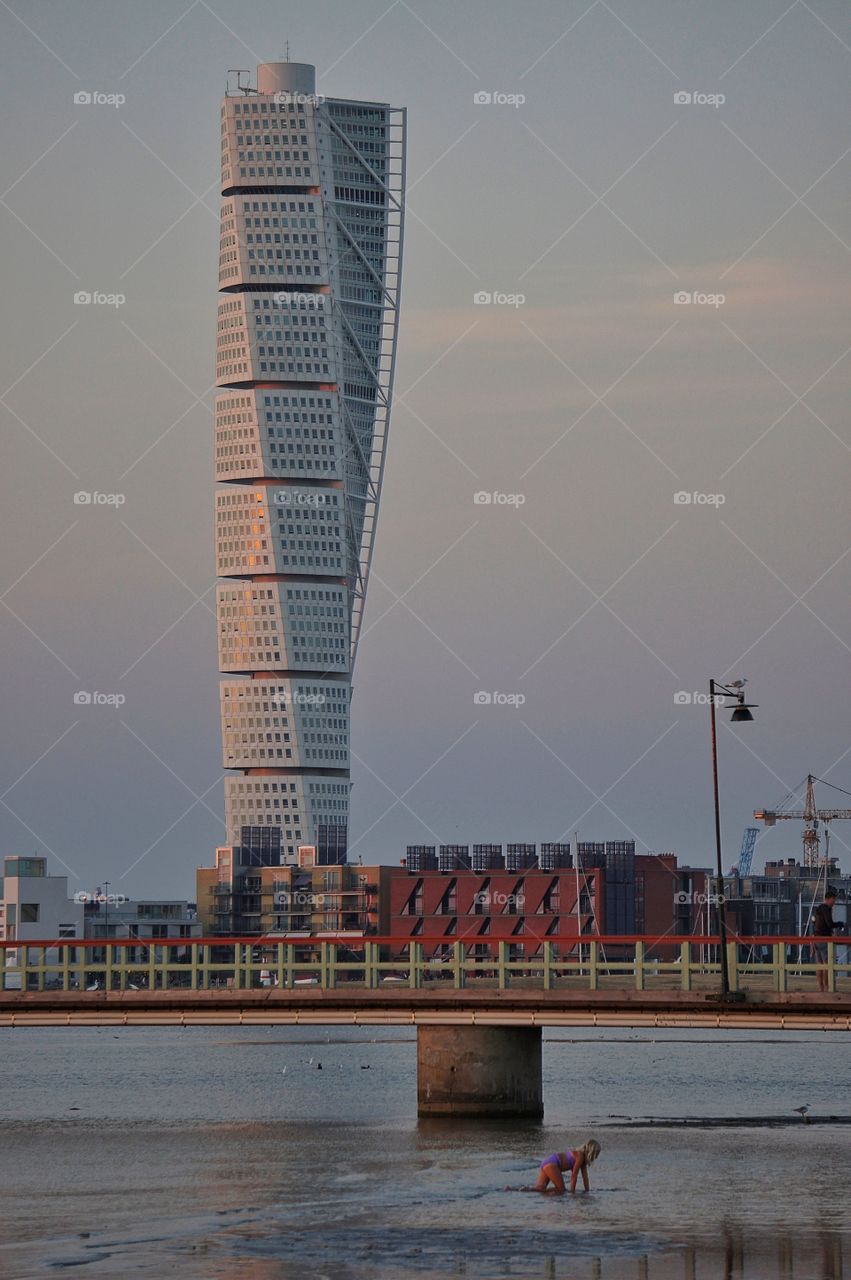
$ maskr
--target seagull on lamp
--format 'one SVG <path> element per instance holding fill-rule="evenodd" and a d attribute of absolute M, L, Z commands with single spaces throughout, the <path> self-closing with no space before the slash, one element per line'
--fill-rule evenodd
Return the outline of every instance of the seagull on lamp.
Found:
<path fill-rule="evenodd" d="M 801 1116 L 802 1120 L 807 1124 L 811 1123 L 807 1113 L 809 1112 L 810 1108 L 809 1103 L 800 1107 L 794 1108 L 792 1110 Z"/>

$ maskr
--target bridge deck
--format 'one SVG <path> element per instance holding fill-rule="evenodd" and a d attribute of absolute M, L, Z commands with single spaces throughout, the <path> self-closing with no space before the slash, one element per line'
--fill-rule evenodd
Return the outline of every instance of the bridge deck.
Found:
<path fill-rule="evenodd" d="M 60 992 L 0 992 L 0 1027 L 56 1026 L 389 1025 L 447 1025 L 717 1028 L 851 1031 L 851 993 L 749 991 L 744 998 L 724 1001 L 710 991 L 609 989 L 605 990 L 431 990 L 385 989 L 373 990 L 269 989 L 261 990 Z"/>

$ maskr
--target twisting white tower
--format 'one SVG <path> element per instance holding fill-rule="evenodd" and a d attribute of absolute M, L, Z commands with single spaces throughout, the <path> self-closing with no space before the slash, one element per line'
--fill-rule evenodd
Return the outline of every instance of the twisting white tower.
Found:
<path fill-rule="evenodd" d="M 349 792 L 349 711 L 352 673 L 370 566 L 388 433 L 398 318 L 404 191 L 405 112 L 385 104 L 317 97 L 313 66 L 286 62 L 259 65 L 255 89 L 241 71 L 221 107 L 222 187 L 216 382 L 216 519 L 217 603 L 224 767 L 227 844 L 240 847 L 241 865 L 291 863 L 299 844 L 316 844 L 320 862 L 345 861 Z"/>

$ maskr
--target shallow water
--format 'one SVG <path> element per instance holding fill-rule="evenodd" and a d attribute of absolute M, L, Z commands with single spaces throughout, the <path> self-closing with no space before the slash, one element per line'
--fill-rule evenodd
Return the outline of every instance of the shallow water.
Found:
<path fill-rule="evenodd" d="M 162 1277 L 175 1268 L 186 1278 L 393 1280 L 406 1277 L 647 1277 L 836 1278 L 851 1267 L 850 1126 L 796 1123 L 785 1127 L 752 1127 L 748 1120 L 793 1118 L 792 1108 L 808 1102 L 814 1116 L 851 1114 L 849 1036 L 707 1033 L 544 1032 L 545 1117 L 544 1122 L 416 1121 L 415 1038 L 408 1029 L 232 1028 L 6 1030 L 0 1042 L 5 1082 L 0 1130 L 5 1171 L 0 1190 L 0 1275 L 11 1280 L 69 1272 L 90 1277 Z M 604 1145 L 588 1197 L 543 1197 L 502 1190 L 532 1180 L 540 1156 L 583 1140 L 593 1132 Z M 739 1118 L 741 1128 L 631 1127 L 641 1117 Z"/>

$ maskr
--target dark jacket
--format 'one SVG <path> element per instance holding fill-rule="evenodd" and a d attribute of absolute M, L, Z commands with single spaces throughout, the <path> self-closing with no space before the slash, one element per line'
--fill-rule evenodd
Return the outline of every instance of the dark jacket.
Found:
<path fill-rule="evenodd" d="M 820 937 L 830 937 L 834 931 L 842 927 L 841 922 L 833 922 L 832 907 L 829 903 L 823 903 L 814 911 L 812 919 L 813 935 Z"/>

